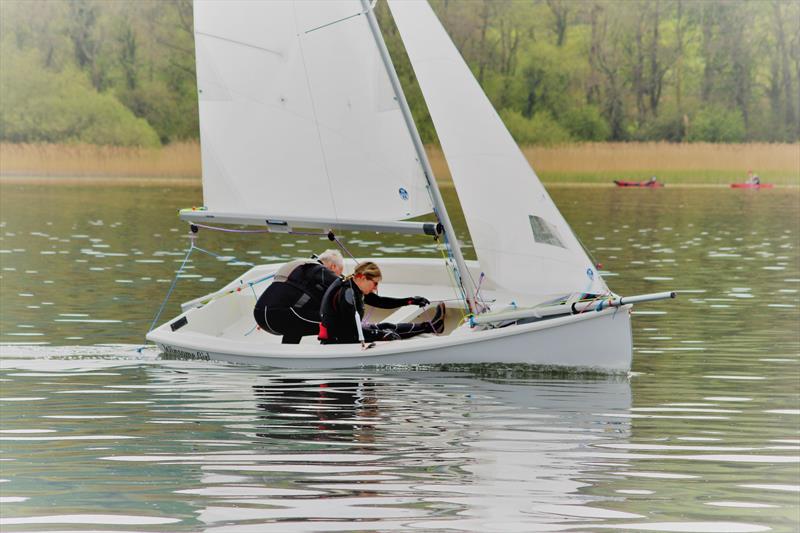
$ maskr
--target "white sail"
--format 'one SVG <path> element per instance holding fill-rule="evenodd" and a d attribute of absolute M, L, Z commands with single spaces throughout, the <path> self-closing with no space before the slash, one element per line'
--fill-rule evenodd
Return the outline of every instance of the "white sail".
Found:
<path fill-rule="evenodd" d="M 453 178 L 480 264 L 488 279 L 496 285 L 517 293 L 538 296 L 579 292 L 603 293 L 608 291 L 606 285 L 525 158 L 427 2 L 423 0 L 389 0 L 389 5 L 428 107 Z"/>
<path fill-rule="evenodd" d="M 243 214 L 269 218 L 396 221 L 432 211 L 423 174 L 359 0 L 311 1 L 207 1 L 194 2 L 194 15 L 202 155 L 204 202 L 208 213 Z"/>

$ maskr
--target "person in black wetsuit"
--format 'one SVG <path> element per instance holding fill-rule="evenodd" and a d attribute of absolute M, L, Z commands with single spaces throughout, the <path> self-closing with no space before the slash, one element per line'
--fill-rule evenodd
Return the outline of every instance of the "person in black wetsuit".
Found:
<path fill-rule="evenodd" d="M 277 271 L 273 281 L 260 296 L 254 308 L 254 317 L 258 325 L 266 332 L 283 336 L 282 344 L 298 344 L 303 336 L 319 334 L 320 308 L 323 296 L 328 287 L 342 275 L 344 264 L 343 258 L 339 250 L 327 250 L 316 259 L 289 261 Z"/>
<path fill-rule="evenodd" d="M 416 305 L 423 307 L 430 303 L 426 298 L 418 296 L 403 298 L 393 298 L 377 296 L 376 291 L 381 278 L 380 268 L 373 262 L 364 262 L 357 266 L 352 276 L 334 281 L 327 290 L 322 300 L 322 321 L 319 338 L 323 344 L 370 343 L 368 342 L 404 339 L 424 333 L 442 334 L 444 328 L 445 306 L 441 302 L 437 307 L 435 317 L 429 322 L 396 324 L 385 322 L 376 324 L 362 323 L 365 303 L 378 308 L 393 309 L 408 305 Z"/>

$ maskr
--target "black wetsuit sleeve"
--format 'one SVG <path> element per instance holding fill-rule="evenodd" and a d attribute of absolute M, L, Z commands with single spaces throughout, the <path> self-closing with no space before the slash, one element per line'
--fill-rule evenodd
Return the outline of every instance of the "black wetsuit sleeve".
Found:
<path fill-rule="evenodd" d="M 399 298 L 383 297 L 373 293 L 369 293 L 364 298 L 364 303 L 382 309 L 394 309 L 408 305 L 409 305 L 409 298 Z"/>

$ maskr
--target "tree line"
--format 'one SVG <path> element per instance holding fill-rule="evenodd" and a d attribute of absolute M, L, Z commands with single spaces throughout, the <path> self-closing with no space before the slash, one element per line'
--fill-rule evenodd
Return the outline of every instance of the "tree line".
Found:
<path fill-rule="evenodd" d="M 628 141 L 792 142 L 800 139 L 800 2 L 783 0 L 431 0 L 435 11 L 517 141 L 544 144 L 579 141 Z M 0 3 L 0 142 L 85 142 L 99 144 L 151 146 L 198 138 L 198 129 L 191 0 L 5 0 Z M 385 2 L 378 2 L 378 17 L 424 141 L 435 142 L 435 133 Z"/>

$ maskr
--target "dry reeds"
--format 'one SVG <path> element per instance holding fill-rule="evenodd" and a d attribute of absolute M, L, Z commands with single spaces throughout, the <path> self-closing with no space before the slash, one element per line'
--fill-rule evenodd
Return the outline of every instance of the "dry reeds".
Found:
<path fill-rule="evenodd" d="M 201 172 L 199 143 L 193 142 L 171 144 L 161 148 L 152 149 L 89 145 L 21 144 L 0 143 L 0 176 L 73 177 L 200 178 Z"/>
<path fill-rule="evenodd" d="M 800 174 L 800 144 L 776 144 L 762 143 L 740 144 L 685 143 L 681 144 L 660 142 L 656 143 L 592 143 L 545 147 L 532 146 L 523 148 L 523 152 L 534 167 L 543 172 L 642 171 L 651 169 L 665 171 L 697 171 L 716 170 L 736 172 L 745 175 L 748 169 L 758 172 L 790 172 L 796 175 Z"/>
<path fill-rule="evenodd" d="M 645 179 L 653 175 L 676 182 L 690 183 L 694 182 L 705 183 L 729 182 L 736 179 L 745 180 L 748 169 L 783 184 L 800 184 L 800 144 L 776 144 L 762 143 L 740 144 L 719 144 L 703 143 L 681 144 L 660 142 L 656 143 L 590 143 L 553 146 L 526 146 L 521 148 L 528 161 L 544 181 L 606 181 L 611 177 Z M 434 172 L 438 178 L 449 179 L 450 175 L 443 155 L 439 147 L 429 147 L 429 155 Z"/>
<path fill-rule="evenodd" d="M 537 146 L 522 147 L 523 153 L 544 181 L 606 182 L 611 177 L 644 179 L 652 175 L 668 179 L 673 183 L 718 183 L 745 178 L 749 169 L 779 184 L 800 184 L 800 144 L 712 144 L 704 143 L 684 144 L 662 143 L 587 143 L 547 147 Z M 143 149 L 86 145 L 0 144 L 0 175 L 7 177 L 33 176 L 37 177 L 170 178 L 198 178 L 201 174 L 200 151 L 198 142 L 174 143 L 159 149 Z M 441 180 L 448 181 L 450 176 L 441 148 L 429 145 L 428 152 L 435 175 Z"/>

